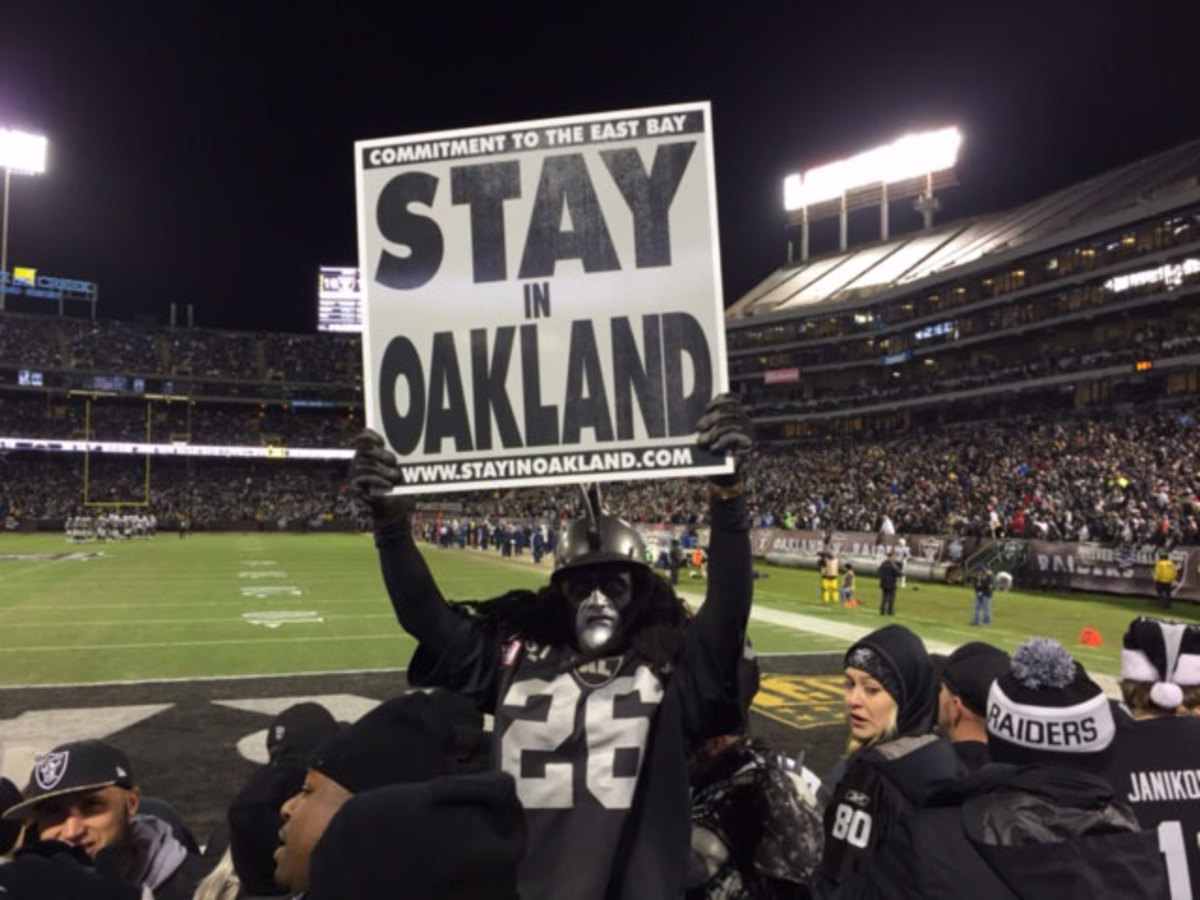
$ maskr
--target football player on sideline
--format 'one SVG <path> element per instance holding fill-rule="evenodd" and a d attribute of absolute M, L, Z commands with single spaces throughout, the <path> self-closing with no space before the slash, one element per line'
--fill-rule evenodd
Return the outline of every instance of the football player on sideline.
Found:
<path fill-rule="evenodd" d="M 539 591 L 517 590 L 481 604 L 447 604 L 412 539 L 410 499 L 383 494 L 399 481 L 396 460 L 378 435 L 368 431 L 357 437 L 350 481 L 371 507 L 384 579 L 400 624 L 420 641 L 407 673 L 412 685 L 438 685 L 466 693 L 495 718 L 494 761 L 514 777 L 529 827 L 529 850 L 520 870 L 520 896 L 526 900 L 569 897 L 578 900 L 681 897 L 689 854 L 690 816 L 687 759 L 703 739 L 736 730 L 741 720 L 738 681 L 752 591 L 749 525 L 739 474 L 720 476 L 709 482 L 711 541 L 706 603 L 691 619 L 668 583 L 646 565 L 642 539 L 626 522 L 600 511 L 597 492 L 591 493 L 588 514 L 569 523 L 558 546 L 558 568 Z M 743 455 L 752 447 L 751 426 L 736 396 L 722 395 L 711 400 L 697 424 L 699 446 L 714 453 Z"/>

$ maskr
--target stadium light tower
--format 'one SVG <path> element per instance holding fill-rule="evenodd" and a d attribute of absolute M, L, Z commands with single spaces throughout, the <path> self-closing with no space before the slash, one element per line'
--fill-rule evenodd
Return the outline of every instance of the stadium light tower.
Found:
<path fill-rule="evenodd" d="M 42 174 L 46 171 L 47 137 L 0 127 L 0 165 L 4 170 L 3 222 L 0 238 L 0 276 L 6 280 L 0 287 L 0 311 L 5 310 L 7 289 L 11 284 L 7 256 L 9 211 L 10 177 L 13 172 L 20 174 Z"/>
<path fill-rule="evenodd" d="M 881 239 L 889 237 L 888 204 L 890 200 L 917 196 L 917 209 L 924 214 L 926 229 L 932 227 L 932 213 L 937 208 L 933 196 L 934 189 L 954 185 L 954 169 L 963 136 L 955 126 L 935 131 L 906 135 L 889 144 L 784 178 L 784 205 L 792 224 L 800 224 L 802 229 L 802 259 L 807 260 L 809 223 L 836 215 L 840 218 L 840 251 L 847 247 L 847 219 L 849 210 L 878 204 L 880 208 Z"/>

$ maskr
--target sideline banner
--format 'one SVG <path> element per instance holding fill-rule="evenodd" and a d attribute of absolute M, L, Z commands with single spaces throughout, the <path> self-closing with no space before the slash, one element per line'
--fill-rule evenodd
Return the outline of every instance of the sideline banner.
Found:
<path fill-rule="evenodd" d="M 727 388 L 710 107 L 704 102 L 357 142 L 355 146 L 360 266 L 364 296 L 364 398 L 367 424 L 382 434 L 400 459 L 404 493 L 670 477 L 727 471 L 726 460 L 701 453 L 694 445 L 694 424 L 709 398 Z"/>
<path fill-rule="evenodd" d="M 1077 543 L 1030 540 L 1027 545 L 1030 558 L 1029 575 L 1037 585 L 1044 587 L 1065 587 L 1080 590 L 1144 596 L 1155 596 L 1153 569 L 1158 551 L 1154 546 L 1107 547 L 1092 543 Z M 1178 546 L 1169 554 L 1178 572 L 1172 592 L 1173 599 L 1200 602 L 1200 547 Z"/>
<path fill-rule="evenodd" d="M 789 552 L 801 553 L 810 552 L 815 554 L 827 546 L 840 556 L 876 557 L 882 559 L 903 537 L 909 549 L 910 558 L 921 559 L 931 563 L 960 563 L 974 547 L 957 538 L 935 535 L 882 535 L 870 532 L 850 532 L 834 531 L 830 533 L 813 530 L 793 530 L 770 528 L 756 528 L 751 531 L 752 552 L 755 557 L 765 557 L 768 553 Z"/>

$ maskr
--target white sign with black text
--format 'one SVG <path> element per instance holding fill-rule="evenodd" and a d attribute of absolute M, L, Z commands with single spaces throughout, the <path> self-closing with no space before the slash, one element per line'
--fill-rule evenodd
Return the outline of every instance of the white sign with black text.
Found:
<path fill-rule="evenodd" d="M 697 450 L 693 426 L 709 398 L 727 388 L 710 107 L 707 102 L 357 142 L 356 149 L 360 265 L 364 295 L 364 396 L 367 424 L 382 434 L 400 458 L 404 493 L 662 477 L 726 471 L 726 461 Z"/>

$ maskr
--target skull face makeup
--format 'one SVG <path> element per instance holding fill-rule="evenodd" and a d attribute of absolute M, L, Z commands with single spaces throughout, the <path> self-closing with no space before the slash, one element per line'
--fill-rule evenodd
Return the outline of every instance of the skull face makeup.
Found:
<path fill-rule="evenodd" d="M 610 647 L 614 649 L 620 642 L 622 621 L 632 598 L 631 574 L 627 571 L 606 566 L 575 571 L 563 581 L 563 591 L 568 600 L 575 608 L 575 631 L 579 648 L 587 653 Z"/>

